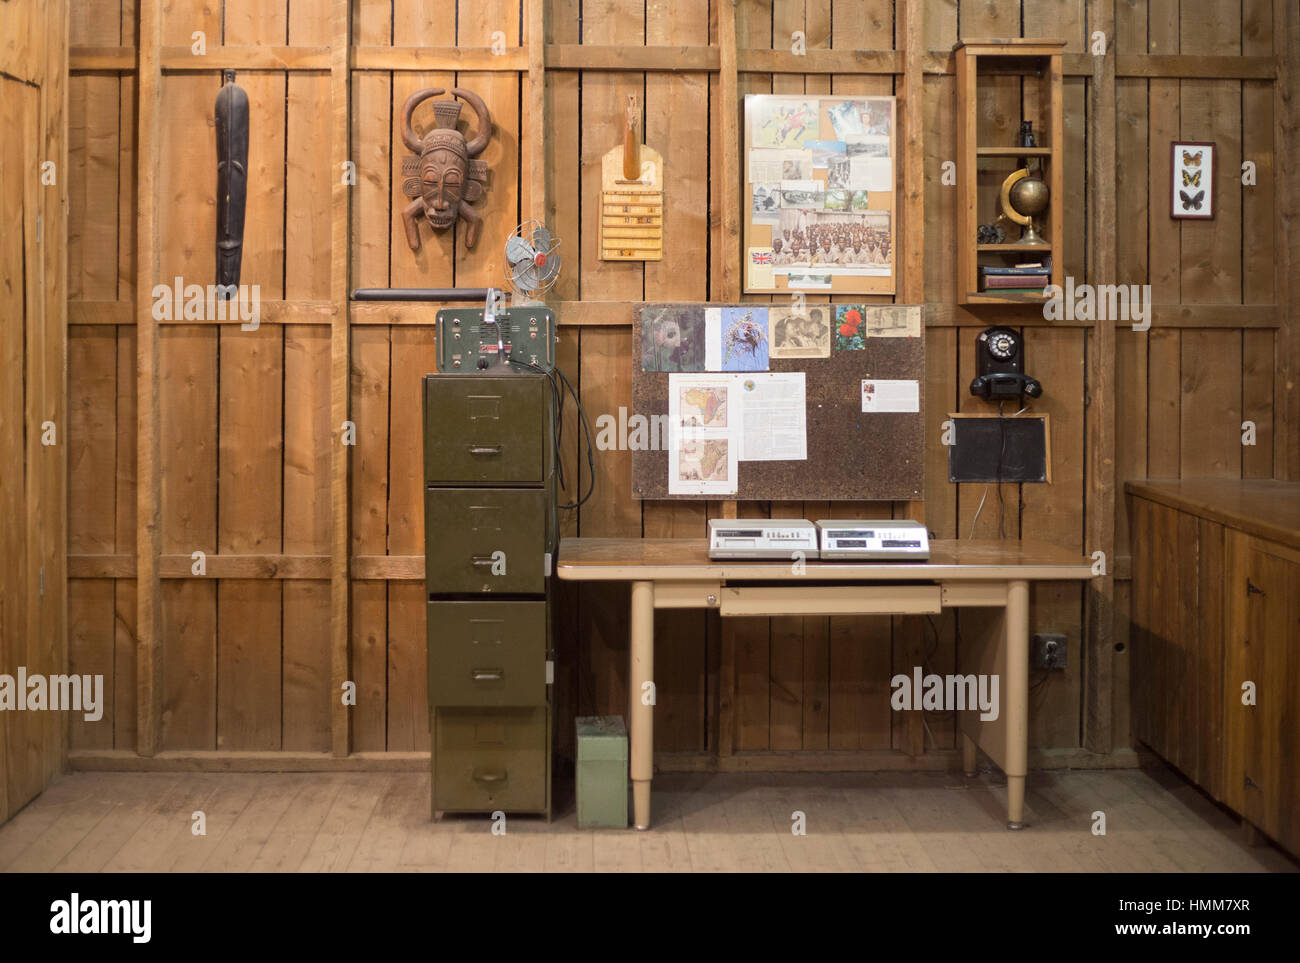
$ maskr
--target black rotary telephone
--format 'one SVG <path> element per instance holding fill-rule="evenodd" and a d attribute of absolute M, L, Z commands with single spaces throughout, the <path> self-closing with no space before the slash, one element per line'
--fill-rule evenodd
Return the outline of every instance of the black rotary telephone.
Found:
<path fill-rule="evenodd" d="M 1000 326 L 987 328 L 976 337 L 976 361 L 977 375 L 970 385 L 972 395 L 990 400 L 1019 399 L 1023 394 L 1035 399 L 1042 395 L 1042 387 L 1039 381 L 1024 374 L 1024 354 L 1023 339 L 1015 329 Z"/>

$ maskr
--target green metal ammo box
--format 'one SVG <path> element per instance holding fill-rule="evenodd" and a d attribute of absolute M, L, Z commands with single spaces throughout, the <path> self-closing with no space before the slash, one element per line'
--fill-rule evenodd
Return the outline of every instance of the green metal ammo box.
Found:
<path fill-rule="evenodd" d="M 578 828 L 626 828 L 628 824 L 628 771 L 629 761 L 627 732 L 622 718 L 617 715 L 576 718 L 577 760 L 575 782 Z"/>
<path fill-rule="evenodd" d="M 428 692 L 432 748 L 431 808 L 435 818 L 446 812 L 528 812 L 550 814 L 552 659 L 549 588 L 556 529 L 554 393 L 546 375 L 532 372 L 482 373 L 473 370 L 426 375 L 423 388 Z"/>

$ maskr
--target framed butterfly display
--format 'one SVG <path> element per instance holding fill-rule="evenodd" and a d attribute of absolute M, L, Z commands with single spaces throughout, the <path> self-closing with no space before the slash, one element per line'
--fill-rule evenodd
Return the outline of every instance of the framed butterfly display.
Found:
<path fill-rule="evenodd" d="M 1215 144 L 1208 142 L 1173 142 L 1171 152 L 1171 217 L 1178 219 L 1214 219 Z"/>

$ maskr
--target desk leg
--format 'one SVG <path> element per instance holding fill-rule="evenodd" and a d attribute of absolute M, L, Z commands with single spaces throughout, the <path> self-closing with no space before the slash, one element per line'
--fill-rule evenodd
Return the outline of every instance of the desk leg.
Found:
<path fill-rule="evenodd" d="M 633 822 L 636 830 L 648 830 L 650 822 L 650 793 L 653 771 L 653 664 L 654 582 L 636 581 L 631 584 L 629 702 L 630 775 L 633 789 Z M 648 682 L 652 684 L 648 691 L 644 684 Z"/>
<path fill-rule="evenodd" d="M 977 745 L 974 739 L 962 732 L 961 736 L 962 742 L 962 766 L 964 775 L 971 777 L 977 776 Z"/>
<path fill-rule="evenodd" d="M 1009 581 L 1007 603 L 1005 611 L 1006 653 L 1005 707 L 1006 759 L 1005 770 L 1008 794 L 1008 829 L 1015 830 L 1023 828 L 1025 781 L 1027 769 L 1029 632 L 1028 627 L 1029 591 L 1027 580 Z"/>

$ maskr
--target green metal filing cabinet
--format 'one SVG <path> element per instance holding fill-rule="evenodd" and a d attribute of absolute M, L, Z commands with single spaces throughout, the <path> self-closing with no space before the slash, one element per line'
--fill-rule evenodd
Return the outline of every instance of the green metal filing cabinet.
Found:
<path fill-rule="evenodd" d="M 549 585 L 556 534 L 555 514 L 553 394 L 546 375 L 522 372 L 514 374 L 430 374 L 423 380 L 428 687 L 432 741 L 432 810 L 435 817 L 446 812 L 537 812 L 549 817 L 552 731 Z"/>

